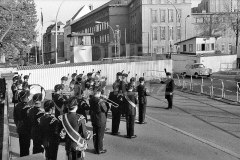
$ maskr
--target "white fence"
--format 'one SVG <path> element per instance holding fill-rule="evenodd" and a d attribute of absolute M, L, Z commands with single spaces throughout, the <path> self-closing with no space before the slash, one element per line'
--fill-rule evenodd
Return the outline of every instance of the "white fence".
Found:
<path fill-rule="evenodd" d="M 17 70 L 18 74 L 26 75 L 31 74 L 29 80 L 29 84 L 38 84 L 42 86 L 47 90 L 52 90 L 56 84 L 59 84 L 62 76 L 71 76 L 71 74 L 76 72 L 76 69 L 78 74 L 83 72 L 84 70 L 84 74 L 87 74 L 88 72 L 92 72 L 94 68 L 94 72 L 101 70 L 101 75 L 107 77 L 107 84 L 112 84 L 115 80 L 117 71 L 118 72 L 122 72 L 124 69 L 124 73 L 126 73 L 130 72 L 129 74 L 129 78 L 127 79 L 130 79 L 130 77 L 135 77 L 137 73 L 137 79 L 141 76 L 149 70 L 164 70 L 165 67 L 168 71 L 172 71 L 172 60 L 151 60 L 149 61 L 125 62 L 123 63 L 107 63 L 103 64 L 103 63 L 98 64 L 94 63 L 90 63 L 86 65 L 82 64 L 80 64 L 77 66 L 69 66 L 53 68 L 48 68 L 44 67 L 39 69 L 33 69 Z M 146 80 L 150 79 L 150 77 L 146 76 Z"/>

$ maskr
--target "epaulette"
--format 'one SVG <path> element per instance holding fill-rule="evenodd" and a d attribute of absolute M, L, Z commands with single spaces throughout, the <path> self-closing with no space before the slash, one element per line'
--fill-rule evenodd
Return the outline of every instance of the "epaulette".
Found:
<path fill-rule="evenodd" d="M 39 112 L 35 115 L 38 115 L 45 112 L 41 111 L 40 109 Z"/>
<path fill-rule="evenodd" d="M 54 123 L 57 119 L 54 117 L 53 117 L 50 123 L 50 124 Z M 52 116 L 51 115 L 51 117 L 52 117 Z"/>
<path fill-rule="evenodd" d="M 24 106 L 23 109 L 29 108 L 30 110 L 30 104 L 29 106 L 28 104 Z"/>

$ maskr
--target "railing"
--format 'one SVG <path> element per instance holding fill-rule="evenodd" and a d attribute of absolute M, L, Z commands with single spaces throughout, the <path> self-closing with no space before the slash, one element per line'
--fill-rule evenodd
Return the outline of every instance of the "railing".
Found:
<path fill-rule="evenodd" d="M 183 76 L 176 75 L 178 83 L 178 85 L 182 87 L 183 91 L 185 89 L 210 96 L 216 98 L 229 100 L 233 102 L 237 102 L 240 103 L 239 95 L 240 91 L 240 83 L 234 81 L 221 79 L 213 78 L 209 78 L 201 77 L 201 82 L 196 82 L 196 80 L 194 80 L 192 76 L 191 76 L 189 80 L 185 80 L 187 79 Z"/>

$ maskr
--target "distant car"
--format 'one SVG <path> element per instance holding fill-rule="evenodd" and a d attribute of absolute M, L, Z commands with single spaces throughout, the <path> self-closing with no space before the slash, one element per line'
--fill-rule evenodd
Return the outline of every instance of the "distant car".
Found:
<path fill-rule="evenodd" d="M 208 68 L 206 68 L 203 64 L 199 63 L 195 63 L 191 65 L 191 64 L 186 65 L 185 70 L 182 74 L 184 76 L 195 76 L 193 77 L 198 78 L 200 76 L 205 76 L 210 77 L 212 74 L 212 69 Z"/>

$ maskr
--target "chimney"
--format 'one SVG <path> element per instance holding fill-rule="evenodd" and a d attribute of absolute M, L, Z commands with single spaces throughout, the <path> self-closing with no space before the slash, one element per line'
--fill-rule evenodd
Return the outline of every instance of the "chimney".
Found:
<path fill-rule="evenodd" d="M 93 8 L 93 5 L 91 4 L 90 3 L 89 8 L 92 12 Z"/>

